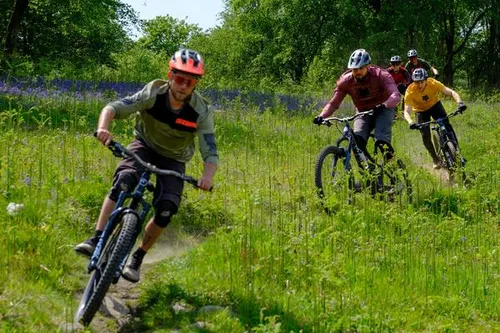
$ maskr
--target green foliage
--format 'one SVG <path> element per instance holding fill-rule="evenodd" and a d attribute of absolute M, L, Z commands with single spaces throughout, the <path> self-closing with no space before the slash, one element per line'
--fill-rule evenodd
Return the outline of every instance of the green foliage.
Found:
<path fill-rule="evenodd" d="M 147 20 L 142 23 L 143 27 L 144 36 L 140 38 L 137 42 L 139 48 L 145 48 L 158 54 L 164 55 L 167 60 L 180 46 L 184 46 L 190 39 L 202 34 L 199 26 L 186 23 L 184 20 L 179 20 L 168 15 L 165 16 L 158 16 L 152 20 Z"/>

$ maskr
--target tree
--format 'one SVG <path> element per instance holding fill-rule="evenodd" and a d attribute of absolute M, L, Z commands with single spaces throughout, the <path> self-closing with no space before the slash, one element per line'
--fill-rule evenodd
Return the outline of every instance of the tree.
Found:
<path fill-rule="evenodd" d="M 138 40 L 138 44 L 154 52 L 161 53 L 168 57 L 181 47 L 186 45 L 191 39 L 203 33 L 202 30 L 198 25 L 187 24 L 184 20 L 179 20 L 168 15 L 165 16 L 159 16 L 151 20 L 147 20 L 142 23 L 143 26 L 144 36 Z"/>
<path fill-rule="evenodd" d="M 9 57 L 12 53 L 14 49 L 15 35 L 21 23 L 21 21 L 27 8 L 28 8 L 29 0 L 15 0 L 14 6 L 10 20 L 7 29 L 4 46 L 4 52 L 5 56 Z"/>

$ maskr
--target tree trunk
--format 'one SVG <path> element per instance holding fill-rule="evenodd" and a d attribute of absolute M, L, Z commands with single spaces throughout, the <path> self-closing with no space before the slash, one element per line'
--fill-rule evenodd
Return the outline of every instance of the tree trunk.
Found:
<path fill-rule="evenodd" d="M 14 8 L 7 28 L 6 37 L 4 47 L 4 56 L 8 57 L 13 54 L 14 46 L 15 34 L 19 27 L 24 14 L 29 4 L 29 0 L 16 0 L 14 4 Z"/>
<path fill-rule="evenodd" d="M 500 71 L 500 58 L 499 54 L 500 50 L 500 45 L 499 41 L 500 35 L 500 31 L 499 26 L 497 20 L 491 19 L 489 23 L 489 42 L 488 48 L 490 55 L 488 58 L 490 64 L 488 67 L 487 80 L 488 86 L 494 88 L 498 88 L 500 85 L 500 79 L 498 74 Z"/>

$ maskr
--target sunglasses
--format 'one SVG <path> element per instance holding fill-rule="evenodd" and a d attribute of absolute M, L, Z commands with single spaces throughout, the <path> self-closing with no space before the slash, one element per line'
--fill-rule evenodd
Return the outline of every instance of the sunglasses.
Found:
<path fill-rule="evenodd" d="M 391 62 L 391 65 L 394 66 L 398 66 L 402 63 L 400 62 Z"/>
<path fill-rule="evenodd" d="M 198 83 L 198 79 L 196 78 L 190 78 L 177 74 L 173 74 L 172 78 L 176 84 L 181 85 L 185 84 L 186 86 L 190 88 L 194 86 Z"/>

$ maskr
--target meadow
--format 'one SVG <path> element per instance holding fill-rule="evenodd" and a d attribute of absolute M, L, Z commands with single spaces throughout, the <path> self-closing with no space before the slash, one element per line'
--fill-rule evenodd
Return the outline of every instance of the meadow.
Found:
<path fill-rule="evenodd" d="M 500 168 L 499 158 L 500 120 L 499 105 L 471 101 L 464 115 L 452 119 L 464 156 L 468 159 L 467 172 L 472 180 L 469 186 L 450 186 L 438 172 L 432 171 L 418 132 L 410 131 L 405 121 L 397 121 L 393 128 L 396 153 L 407 164 L 414 189 L 414 203 L 384 202 L 360 193 L 352 205 L 339 198 L 329 199 L 337 213 L 327 215 L 318 202 L 314 186 L 314 164 L 320 149 L 340 135 L 336 128 L 318 127 L 312 123 L 313 105 L 291 112 L 284 106 L 262 107 L 237 100 L 219 107 L 215 114 L 217 142 L 221 161 L 213 194 L 188 188 L 180 211 L 171 226 L 188 235 L 201 235 L 203 241 L 185 254 L 162 262 L 154 266 L 139 285 L 140 296 L 134 319 L 121 328 L 111 321 L 106 329 L 111 332 L 500 332 L 499 208 Z M 58 332 L 62 322 L 71 322 L 78 301 L 77 297 L 86 283 L 85 260 L 74 255 L 72 247 L 91 233 L 101 203 L 109 188 L 117 160 L 91 136 L 106 95 L 94 96 L 14 94 L 10 92 L 0 96 L 0 261 L 0 332 Z M 131 120 L 114 123 L 115 140 L 124 143 L 131 141 L 133 124 Z M 198 154 L 188 167 L 188 173 L 198 177 L 202 172 Z M 207 314 L 196 311 L 208 305 L 216 305 L 222 310 Z M 18 210 L 7 210 L 9 203 L 23 204 Z M 186 311 L 174 311 L 174 304 L 181 304 Z M 91 325 L 86 331 L 103 331 Z M 449 111 L 454 107 L 451 103 L 444 103 Z M 203 321 L 203 329 L 194 326 Z M 348 106 L 342 112 L 353 112 Z"/>

